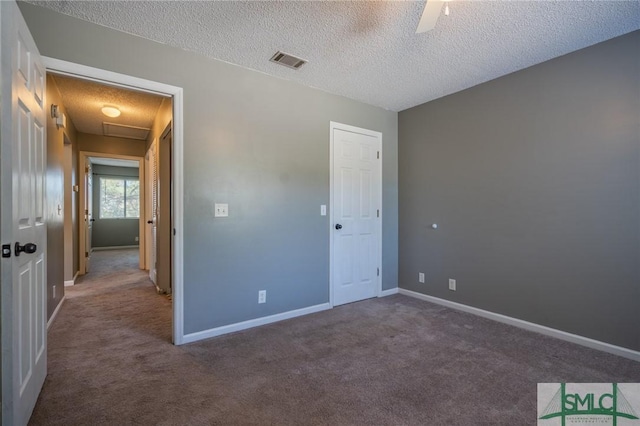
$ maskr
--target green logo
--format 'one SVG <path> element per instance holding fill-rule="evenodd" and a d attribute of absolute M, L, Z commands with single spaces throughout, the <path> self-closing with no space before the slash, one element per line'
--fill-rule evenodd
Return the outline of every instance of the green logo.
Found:
<path fill-rule="evenodd" d="M 639 419 L 632 406 L 620 389 L 617 383 L 610 383 L 610 390 L 603 391 L 602 384 L 584 384 L 574 387 L 573 391 L 567 391 L 567 383 L 561 383 L 559 388 L 541 413 L 540 420 L 545 420 L 555 418 L 560 418 L 562 426 L 565 426 L 567 418 L 573 416 L 582 416 L 584 423 L 592 423 L 593 416 L 605 416 L 616 426 L 619 418 L 634 420 Z"/>

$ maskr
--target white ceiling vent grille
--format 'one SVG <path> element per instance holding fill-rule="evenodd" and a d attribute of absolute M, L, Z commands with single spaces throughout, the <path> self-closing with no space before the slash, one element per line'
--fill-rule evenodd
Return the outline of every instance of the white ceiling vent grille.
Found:
<path fill-rule="evenodd" d="M 150 130 L 149 128 L 138 127 L 105 122 L 103 122 L 103 132 L 104 136 L 107 136 L 123 138 L 139 140 L 146 140 L 149 134 Z"/>
<path fill-rule="evenodd" d="M 279 51 L 269 60 L 272 62 L 277 63 L 290 68 L 294 69 L 298 69 L 308 62 L 303 59 L 293 56 Z"/>

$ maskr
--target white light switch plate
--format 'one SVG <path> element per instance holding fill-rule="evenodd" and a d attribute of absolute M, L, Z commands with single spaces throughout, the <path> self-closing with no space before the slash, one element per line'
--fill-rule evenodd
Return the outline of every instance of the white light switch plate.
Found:
<path fill-rule="evenodd" d="M 214 210 L 214 217 L 227 217 L 229 216 L 228 211 L 228 204 L 224 203 L 215 203 Z"/>
<path fill-rule="evenodd" d="M 326 216 L 326 205 L 321 205 L 321 216 Z"/>

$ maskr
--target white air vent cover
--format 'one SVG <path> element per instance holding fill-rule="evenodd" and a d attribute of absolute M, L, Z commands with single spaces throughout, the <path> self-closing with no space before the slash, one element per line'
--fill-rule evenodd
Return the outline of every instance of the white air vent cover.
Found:
<path fill-rule="evenodd" d="M 146 140 L 149 134 L 150 130 L 149 128 L 138 127 L 118 124 L 112 123 L 103 122 L 103 132 L 104 136 L 118 137 L 123 138 L 139 140 Z"/>
<path fill-rule="evenodd" d="M 294 69 L 298 69 L 308 62 L 303 59 L 293 56 L 279 51 L 269 60 L 271 61 L 285 66 Z"/>

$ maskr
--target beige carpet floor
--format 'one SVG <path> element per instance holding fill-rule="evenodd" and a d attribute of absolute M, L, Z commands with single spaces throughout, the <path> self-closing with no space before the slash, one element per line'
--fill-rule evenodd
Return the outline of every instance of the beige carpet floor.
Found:
<path fill-rule="evenodd" d="M 95 255 L 92 273 L 67 292 L 67 299 L 49 333 L 49 374 L 31 420 L 32 425 L 465 425 L 536 425 L 536 387 L 538 382 L 640 382 L 640 363 L 592 350 L 417 300 L 398 295 L 346 305 L 327 311 L 179 347 L 170 344 L 171 326 L 170 300 L 157 294 L 143 271 L 138 271 L 136 252 L 100 252 Z"/>

